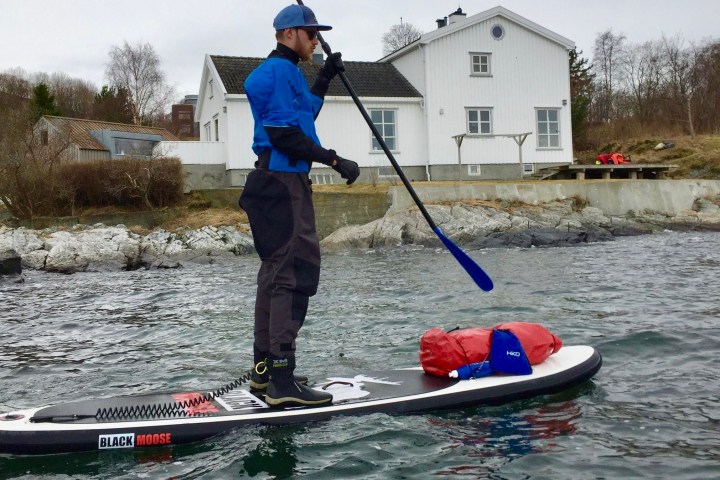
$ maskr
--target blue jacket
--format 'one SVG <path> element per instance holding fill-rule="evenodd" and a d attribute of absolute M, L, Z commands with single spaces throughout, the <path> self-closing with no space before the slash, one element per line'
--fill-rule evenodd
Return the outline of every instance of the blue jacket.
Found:
<path fill-rule="evenodd" d="M 253 151 L 258 155 L 267 150 L 271 151 L 269 169 L 274 171 L 297 172 L 309 172 L 313 158 L 293 158 L 274 147 L 272 143 L 266 127 L 285 127 L 293 130 L 298 129 L 319 148 L 320 143 L 315 130 L 315 119 L 323 104 L 323 98 L 311 92 L 303 73 L 291 60 L 283 56 L 272 56 L 267 59 L 249 75 L 244 84 L 255 122 L 254 131 Z"/>

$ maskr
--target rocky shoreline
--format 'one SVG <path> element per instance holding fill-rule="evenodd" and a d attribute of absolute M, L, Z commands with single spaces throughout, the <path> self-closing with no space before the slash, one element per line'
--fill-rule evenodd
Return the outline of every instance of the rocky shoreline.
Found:
<path fill-rule="evenodd" d="M 22 281 L 22 268 L 64 273 L 88 271 L 131 270 L 142 268 L 178 268 L 187 263 L 205 263 L 217 261 L 223 257 L 254 253 L 252 237 L 235 228 L 207 226 L 197 230 L 183 229 L 173 232 L 156 230 L 144 236 L 134 233 L 123 225 L 109 227 L 101 224 L 79 225 L 65 229 L 56 228 L 37 230 L 0 226 L 0 280 Z M 676 215 L 668 215 L 652 212 L 633 212 L 621 217 L 605 215 L 599 208 L 578 205 L 573 198 L 537 206 L 507 203 L 487 204 L 456 202 L 444 205 L 428 205 L 427 210 L 446 236 L 467 249 L 506 247 L 545 247 L 578 245 L 602 241 L 613 241 L 616 237 L 654 233 L 665 229 L 720 231 L 720 208 L 717 203 L 706 199 L 697 199 L 692 210 Z M 440 246 L 440 242 L 416 208 L 396 213 L 389 213 L 382 218 L 364 225 L 341 227 L 320 242 L 324 250 L 364 249 L 412 244 Z"/>

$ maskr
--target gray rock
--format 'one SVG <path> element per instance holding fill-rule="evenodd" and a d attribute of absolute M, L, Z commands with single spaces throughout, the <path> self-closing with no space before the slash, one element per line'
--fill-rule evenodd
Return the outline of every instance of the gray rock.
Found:
<path fill-rule="evenodd" d="M 182 262 L 211 263 L 221 258 L 254 252 L 253 239 L 231 227 L 204 227 L 198 230 L 185 230 L 173 233 L 160 230 L 152 232 L 144 238 L 132 232 L 124 224 L 111 227 L 98 224 L 93 226 L 77 225 L 65 230 L 54 228 L 37 231 L 22 228 L 14 229 L 0 226 L 0 250 L 14 250 L 20 255 L 22 264 L 25 268 L 42 269 L 53 272 L 71 273 L 85 271 L 130 270 L 143 267 L 150 268 L 181 268 Z"/>
<path fill-rule="evenodd" d="M 23 256 L 28 253 L 34 251 L 44 249 L 44 242 L 39 237 L 37 232 L 23 228 L 12 229 L 6 227 L 0 226 L 0 250 L 9 249 L 15 250 L 19 254 Z"/>
<path fill-rule="evenodd" d="M 21 256 L 14 249 L 5 249 L 0 251 L 0 276 L 19 275 L 22 273 L 22 267 Z"/>
<path fill-rule="evenodd" d="M 693 209 L 694 211 L 707 213 L 708 212 L 716 212 L 720 211 L 720 206 L 706 198 L 699 198 L 694 202 Z"/>
<path fill-rule="evenodd" d="M 74 231 L 59 231 L 51 234 L 45 242 L 48 254 L 45 260 L 45 270 L 54 272 L 71 273 L 79 271 L 88 271 L 128 269 L 140 263 L 140 243 L 139 236 L 131 232 L 124 226 L 119 225 L 114 227 L 95 226 L 87 229 L 79 228 Z"/>

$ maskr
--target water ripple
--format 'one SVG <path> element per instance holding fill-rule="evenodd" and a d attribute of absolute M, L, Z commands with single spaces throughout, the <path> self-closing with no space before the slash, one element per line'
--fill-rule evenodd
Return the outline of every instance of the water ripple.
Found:
<path fill-rule="evenodd" d="M 203 442 L 146 452 L 60 455 L 30 459 L 0 455 L 1 478 L 195 478 L 504 478 L 714 478 L 720 461 L 720 371 L 716 364 L 720 354 L 720 248 L 716 233 L 668 233 L 576 248 L 470 251 L 497 284 L 493 293 L 482 293 L 444 249 L 406 247 L 325 255 L 319 294 L 313 299 L 298 347 L 299 369 L 314 378 L 366 369 L 405 367 L 417 364 L 418 340 L 426 329 L 493 325 L 509 321 L 539 321 L 560 336 L 566 344 L 593 344 L 603 353 L 604 366 L 594 381 L 560 394 L 497 406 L 406 416 L 370 415 L 297 426 L 244 428 Z M 250 364 L 255 273 L 259 262 L 253 257 L 236 257 L 217 264 L 187 266 L 180 270 L 141 270 L 133 272 L 91 272 L 66 276 L 28 270 L 25 284 L 0 285 L 0 381 L 0 411 L 75 399 L 170 390 L 213 389 L 239 376 Z"/>

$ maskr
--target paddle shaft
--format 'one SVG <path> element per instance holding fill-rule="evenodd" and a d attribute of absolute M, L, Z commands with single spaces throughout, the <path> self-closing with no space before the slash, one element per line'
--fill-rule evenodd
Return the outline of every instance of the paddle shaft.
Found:
<path fill-rule="evenodd" d="M 434 231 L 437 227 L 422 202 L 394 157 L 379 131 L 372 120 L 348 79 L 344 71 L 339 71 L 338 75 L 372 132 L 375 138 L 378 142 L 388 158 L 397 174 L 413 199 L 425 219 Z M 323 50 L 328 57 L 333 53 L 329 45 L 323 38 L 319 30 L 317 36 Z M 297 0 L 298 5 L 304 5 L 303 0 Z"/>
<path fill-rule="evenodd" d="M 446 236 L 443 233 L 433 220 L 397 162 L 382 136 L 364 107 L 354 89 L 350 83 L 344 71 L 339 71 L 338 75 L 372 132 L 387 157 L 428 224 L 445 246 L 482 290 L 489 291 L 493 289 L 493 282 L 484 270 L 468 255 Z M 326 55 L 330 57 L 333 52 L 318 30 L 317 37 Z M 304 5 L 303 0 L 297 0 L 298 5 Z"/>

